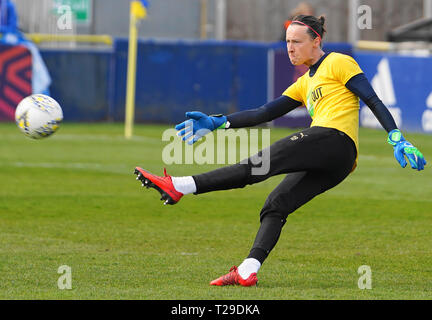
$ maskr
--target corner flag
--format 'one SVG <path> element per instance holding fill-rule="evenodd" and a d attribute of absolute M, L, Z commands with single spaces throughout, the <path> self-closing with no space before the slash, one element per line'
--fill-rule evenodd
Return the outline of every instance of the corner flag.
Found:
<path fill-rule="evenodd" d="M 139 1 L 133 1 L 131 4 L 131 10 L 133 15 L 138 18 L 143 19 L 147 16 L 147 8 L 149 5 L 147 0 L 141 0 Z"/>
<path fill-rule="evenodd" d="M 130 25 L 129 38 L 128 59 L 127 82 L 125 112 L 125 138 L 131 138 L 133 133 L 133 128 L 135 108 L 135 97 L 137 54 L 137 48 L 138 26 L 139 20 L 147 18 L 147 8 L 149 4 L 147 0 L 135 0 L 130 3 Z"/>

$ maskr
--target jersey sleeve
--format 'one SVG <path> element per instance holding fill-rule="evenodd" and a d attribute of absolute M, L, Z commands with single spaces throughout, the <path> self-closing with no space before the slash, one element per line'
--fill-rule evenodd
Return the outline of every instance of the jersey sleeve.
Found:
<path fill-rule="evenodd" d="M 304 103 L 302 96 L 301 82 L 300 79 L 302 78 L 298 78 L 296 82 L 291 85 L 284 91 L 282 95 L 285 96 L 302 103 L 303 105 Z"/>
<path fill-rule="evenodd" d="M 267 103 L 259 108 L 246 110 L 241 111 L 227 115 L 227 119 L 230 123 L 230 128 L 242 128 L 254 126 L 263 123 L 273 120 L 280 117 L 296 108 L 301 105 L 301 102 L 296 101 L 286 96 L 282 96 L 272 101 Z"/>
<path fill-rule="evenodd" d="M 334 73 L 334 77 L 339 80 L 345 85 L 351 78 L 363 72 L 356 61 L 350 56 L 341 54 L 337 56 L 337 57 L 332 63 L 332 72 Z"/>

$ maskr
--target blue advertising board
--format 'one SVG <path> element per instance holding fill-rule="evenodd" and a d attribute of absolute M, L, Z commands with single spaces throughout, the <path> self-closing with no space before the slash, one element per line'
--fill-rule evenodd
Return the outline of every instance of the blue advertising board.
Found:
<path fill-rule="evenodd" d="M 432 86 L 430 81 L 427 81 L 432 71 L 432 57 L 424 57 L 382 53 L 361 52 L 355 53 L 355 58 L 364 72 L 379 97 L 391 112 L 399 128 L 407 131 L 428 132 L 432 132 Z M 361 126 L 376 128 L 381 128 L 379 123 L 365 104 L 361 101 L 360 122 Z"/>

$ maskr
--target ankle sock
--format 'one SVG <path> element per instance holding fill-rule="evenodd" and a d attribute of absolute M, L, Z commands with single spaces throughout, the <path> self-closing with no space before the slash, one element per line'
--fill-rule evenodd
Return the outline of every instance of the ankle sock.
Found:
<path fill-rule="evenodd" d="M 184 194 L 188 194 L 196 192 L 196 186 L 195 181 L 192 176 L 187 176 L 183 177 L 171 177 L 175 190 Z"/>
<path fill-rule="evenodd" d="M 253 273 L 257 273 L 261 266 L 261 264 L 257 259 L 251 258 L 246 258 L 238 268 L 239 275 L 245 280 Z"/>

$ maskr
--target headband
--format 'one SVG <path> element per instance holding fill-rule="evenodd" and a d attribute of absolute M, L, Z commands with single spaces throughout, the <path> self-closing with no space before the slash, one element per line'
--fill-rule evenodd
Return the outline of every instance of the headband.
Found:
<path fill-rule="evenodd" d="M 321 41 L 322 41 L 321 37 L 313 28 L 306 24 L 300 21 L 296 20 L 292 21 L 290 24 L 294 23 L 298 23 L 307 27 L 311 30 L 317 35 L 320 40 Z"/>

